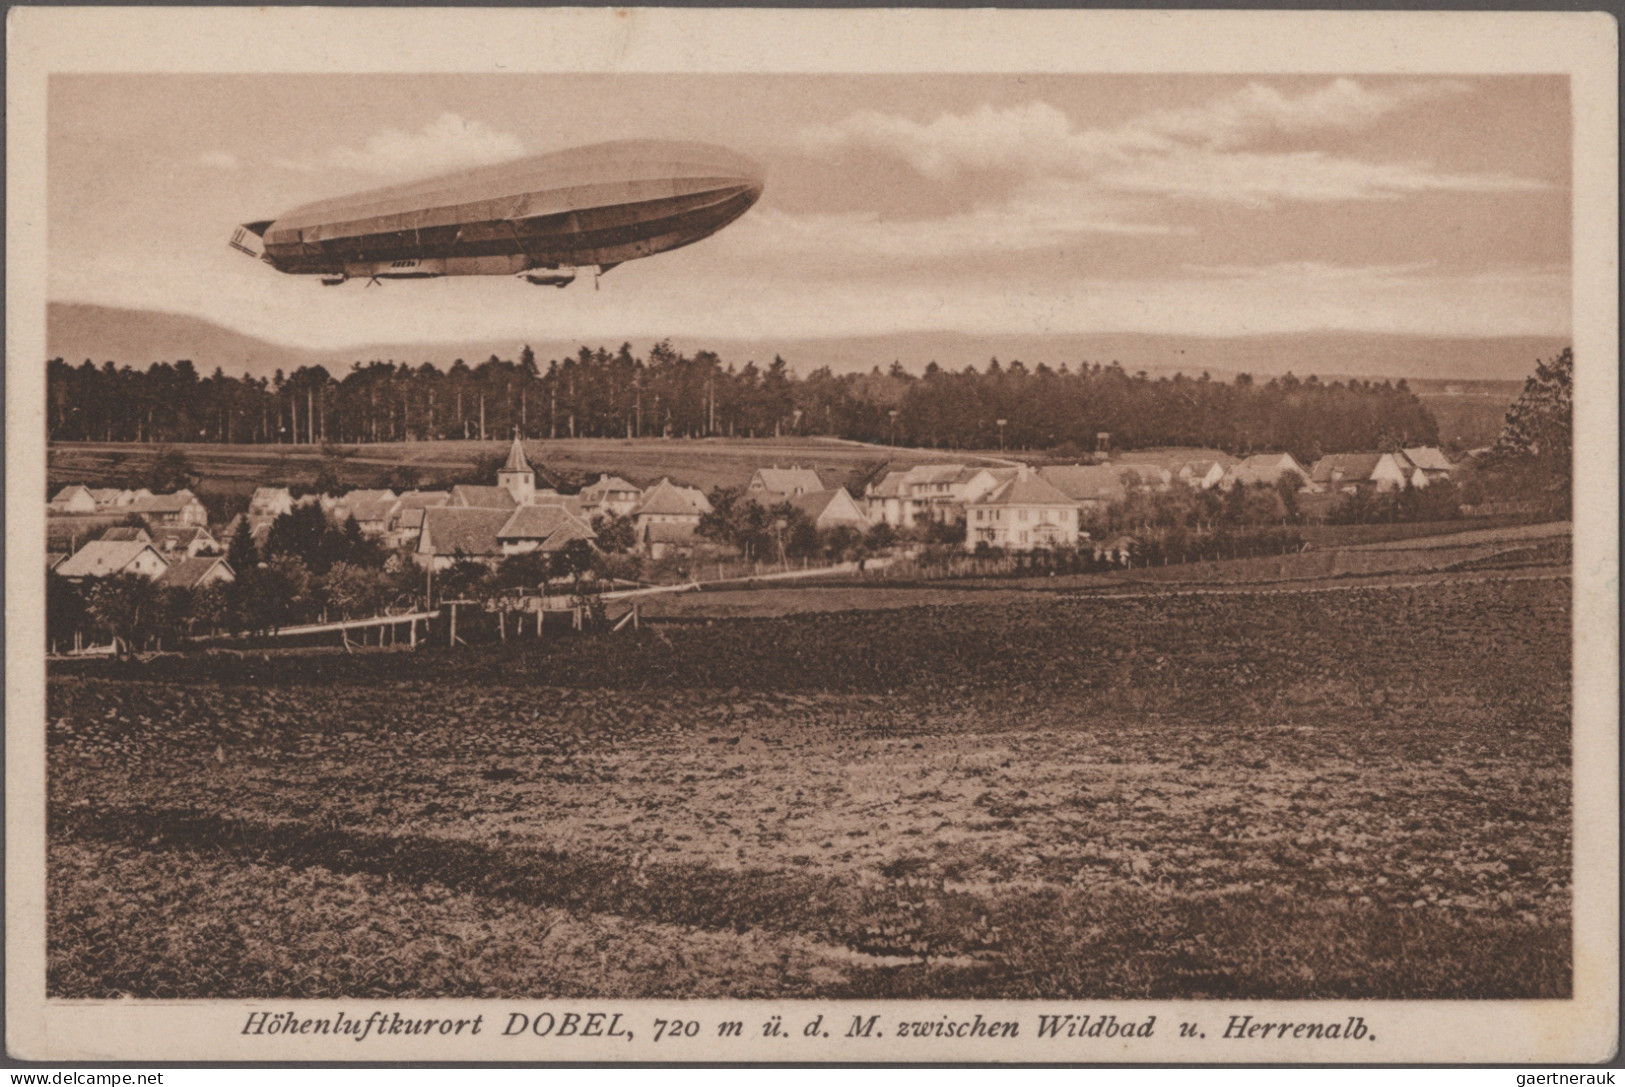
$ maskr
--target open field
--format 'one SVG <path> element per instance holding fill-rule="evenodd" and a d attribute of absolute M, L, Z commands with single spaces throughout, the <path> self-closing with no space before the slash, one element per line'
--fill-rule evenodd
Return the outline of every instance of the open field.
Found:
<path fill-rule="evenodd" d="M 765 618 L 799 613 L 886 609 L 957 604 L 1011 604 L 1043 594 L 1203 591 L 1210 587 L 1244 592 L 1313 591 L 1384 585 L 1396 579 L 1420 579 L 1431 582 L 1471 581 L 1505 571 L 1526 570 L 1534 577 L 1567 576 L 1573 530 L 1567 522 L 1486 529 L 1465 528 L 1472 522 L 1452 522 L 1459 530 L 1448 535 L 1424 535 L 1286 555 L 1126 569 L 1077 575 L 971 577 L 915 580 L 883 570 L 858 580 L 851 577 L 711 588 L 698 592 L 653 595 L 639 599 L 644 618 L 678 620 Z M 1415 527 L 1402 526 L 1327 526 L 1347 528 Z"/>
<path fill-rule="evenodd" d="M 715 439 L 695 440 L 629 439 L 584 439 L 525 442 L 532 462 L 548 472 L 589 481 L 602 471 L 622 475 L 637 483 L 652 483 L 663 476 L 708 492 L 716 486 L 743 486 L 759 467 L 796 465 L 819 469 L 832 483 L 846 483 L 855 472 L 867 471 L 885 459 L 903 467 L 945 458 L 940 451 L 880 446 L 823 438 Z M 315 479 L 325 457 L 321 445 L 239 445 L 193 444 L 178 446 L 202 475 L 204 489 L 245 493 L 262 484 L 282 485 Z M 372 486 L 391 470 L 402 467 L 419 472 L 427 484 L 475 466 L 481 458 L 506 454 L 508 438 L 488 441 L 403 442 L 345 446 L 337 470 L 344 485 Z M 54 443 L 49 450 L 49 478 L 54 482 L 100 484 L 115 473 L 137 471 L 151 463 L 157 446 L 131 443 Z M 955 452 L 951 458 L 970 463 L 997 463 L 997 456 Z"/>
<path fill-rule="evenodd" d="M 161 658 L 148 664 L 74 663 L 49 677 L 50 851 L 48 992 L 55 997 L 490 996 L 1561 997 L 1570 993 L 1570 583 L 1530 579 L 1383 587 L 1253 596 L 1022 594 L 976 603 L 693 625 L 451 653 Z"/>

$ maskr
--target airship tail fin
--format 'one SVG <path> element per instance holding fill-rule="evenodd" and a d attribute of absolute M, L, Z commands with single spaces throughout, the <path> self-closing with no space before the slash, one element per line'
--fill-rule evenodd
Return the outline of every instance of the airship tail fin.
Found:
<path fill-rule="evenodd" d="M 261 239 L 265 229 L 270 223 L 252 223 L 238 226 L 233 232 L 228 244 L 234 249 L 254 259 L 261 259 L 264 255 L 264 246 Z"/>

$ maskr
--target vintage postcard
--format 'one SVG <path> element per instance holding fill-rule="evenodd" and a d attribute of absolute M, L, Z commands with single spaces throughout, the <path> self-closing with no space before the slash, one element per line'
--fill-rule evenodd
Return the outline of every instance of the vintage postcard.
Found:
<path fill-rule="evenodd" d="M 1615 1053 L 1617 1016 L 1617 26 L 1603 14 L 18 8 L 8 19 L 6 964 L 8 1053 L 33 1060 L 887 1062 L 1588 1062 Z"/>

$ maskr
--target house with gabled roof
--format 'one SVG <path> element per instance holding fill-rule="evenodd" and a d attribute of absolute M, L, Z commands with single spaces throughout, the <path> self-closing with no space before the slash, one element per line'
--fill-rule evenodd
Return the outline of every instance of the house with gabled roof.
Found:
<path fill-rule="evenodd" d="M 879 480 L 870 482 L 864 490 L 871 522 L 877 524 L 883 522 L 895 527 L 912 527 L 914 523 L 914 510 L 906 485 L 907 471 L 893 470 L 885 473 Z"/>
<path fill-rule="evenodd" d="M 617 476 L 602 474 L 599 479 L 581 491 L 580 498 L 583 512 L 588 516 L 599 515 L 624 517 L 633 515 L 642 501 L 643 492 L 633 484 Z"/>
<path fill-rule="evenodd" d="M 393 548 L 415 543 L 421 529 L 424 509 L 446 506 L 450 499 L 450 491 L 430 491 L 412 490 L 400 494 L 394 520 L 386 535 L 386 543 Z"/>
<path fill-rule="evenodd" d="M 333 522 L 342 525 L 346 519 L 353 518 L 362 534 L 371 537 L 382 537 L 392 528 L 400 507 L 400 500 L 391 489 L 378 490 L 353 490 L 342 496 L 327 510 Z"/>
<path fill-rule="evenodd" d="M 968 504 L 1015 476 L 1015 468 L 970 466 L 954 462 L 915 465 L 906 470 L 891 470 L 864 489 L 871 521 L 877 523 L 883 521 L 895 527 L 907 528 L 926 521 L 952 523 L 963 519 Z"/>
<path fill-rule="evenodd" d="M 1223 480 L 1225 473 L 1225 465 L 1218 460 L 1204 459 L 1188 460 L 1180 466 L 1175 475 L 1178 480 L 1193 488 L 1210 489 L 1216 486 Z"/>
<path fill-rule="evenodd" d="M 846 490 L 842 487 L 836 489 L 805 493 L 787 498 L 791 506 L 807 516 L 817 529 L 822 530 L 845 527 L 861 533 L 869 527 L 867 515 Z"/>
<path fill-rule="evenodd" d="M 1038 473 L 1042 478 L 1075 502 L 1081 512 L 1092 513 L 1102 511 L 1109 505 L 1124 501 L 1128 493 L 1120 472 L 1111 466 L 1090 464 L 1040 466 Z"/>
<path fill-rule="evenodd" d="M 146 528 L 140 526 L 120 525 L 114 525 L 106 529 L 99 538 L 104 541 L 113 542 L 132 542 L 153 543 L 153 538 Z"/>
<path fill-rule="evenodd" d="M 173 562 L 177 556 L 195 557 L 204 552 L 221 551 L 221 545 L 205 527 L 194 525 L 160 525 L 152 526 L 151 541 L 166 559 Z"/>
<path fill-rule="evenodd" d="M 429 507 L 416 511 L 422 518 L 414 558 L 418 564 L 440 570 L 464 560 L 482 562 L 493 566 L 508 556 L 538 550 L 551 553 L 563 549 L 572 539 L 593 540 L 596 535 L 587 523 L 561 504 L 531 503 L 509 509 L 447 506 Z"/>
<path fill-rule="evenodd" d="M 503 547 L 497 535 L 513 515 L 514 508 L 444 506 L 425 509 L 413 558 L 418 564 L 438 571 L 448 568 L 459 561 L 475 561 L 495 565 L 503 556 Z"/>
<path fill-rule="evenodd" d="M 1139 476 L 1141 488 L 1165 490 L 1177 482 L 1190 487 L 1205 489 L 1216 485 L 1223 479 L 1225 470 L 1238 459 L 1219 450 L 1195 449 L 1152 449 L 1124 451 L 1111 462 L 1122 468 L 1131 469 Z"/>
<path fill-rule="evenodd" d="M 159 578 L 169 563 L 148 543 L 137 541 L 108 541 L 96 540 L 87 543 L 56 567 L 56 574 L 69 579 L 100 578 L 125 573 L 137 574 L 151 578 Z"/>
<path fill-rule="evenodd" d="M 539 550 L 548 553 L 560 551 L 573 540 L 591 541 L 597 537 L 589 524 L 562 505 L 548 504 L 534 504 L 517 507 L 495 536 L 504 556 Z"/>
<path fill-rule="evenodd" d="M 158 578 L 158 584 L 163 587 L 193 591 L 214 584 L 226 584 L 234 581 L 236 576 L 225 557 L 217 555 L 178 558 L 169 565 Z"/>
<path fill-rule="evenodd" d="M 1402 452 L 1404 456 L 1423 476 L 1427 481 L 1448 480 L 1458 467 L 1437 447 L 1425 446 L 1404 448 Z"/>
<path fill-rule="evenodd" d="M 48 510 L 58 513 L 93 513 L 99 508 L 91 489 L 79 484 L 71 484 L 60 489 L 48 502 Z"/>
<path fill-rule="evenodd" d="M 1311 471 L 1311 482 L 1323 490 L 1351 493 L 1357 490 L 1369 490 L 1379 492 L 1404 488 L 1409 477 L 1406 469 L 1410 466 L 1393 453 L 1375 452 L 1328 454 L 1317 460 Z"/>
<path fill-rule="evenodd" d="M 705 499 L 691 488 L 679 487 L 663 477 L 659 482 L 644 492 L 642 500 L 634 513 L 636 537 L 640 544 L 653 548 L 654 544 L 679 544 L 692 542 L 705 508 L 699 503 Z"/>
<path fill-rule="evenodd" d="M 1076 501 L 1029 468 L 1021 466 L 1016 476 L 967 506 L 966 550 L 974 552 L 979 545 L 1018 551 L 1076 546 L 1079 539 L 1079 509 Z"/>
<path fill-rule="evenodd" d="M 824 490 L 825 486 L 815 469 L 797 467 L 781 468 L 775 466 L 768 468 L 758 468 L 745 489 L 748 496 L 764 493 L 779 495 L 793 495 Z"/>
<path fill-rule="evenodd" d="M 147 487 L 135 490 L 114 487 L 112 488 L 92 488 L 91 492 L 99 509 L 113 510 L 130 505 L 137 501 L 152 497 L 152 493 Z"/>
<path fill-rule="evenodd" d="M 458 484 L 452 488 L 447 505 L 453 507 L 493 509 L 514 509 L 519 504 L 515 499 L 513 493 L 507 487 Z"/>
<path fill-rule="evenodd" d="M 172 494 L 153 495 L 133 502 L 127 507 L 132 513 L 138 513 L 152 524 L 175 524 L 206 525 L 208 521 L 207 509 L 190 490 L 183 489 Z"/>
<path fill-rule="evenodd" d="M 1237 486 L 1276 486 L 1282 478 L 1293 479 L 1299 488 L 1309 486 L 1310 472 L 1289 452 L 1251 454 L 1228 469 L 1219 486 L 1227 490 Z"/>

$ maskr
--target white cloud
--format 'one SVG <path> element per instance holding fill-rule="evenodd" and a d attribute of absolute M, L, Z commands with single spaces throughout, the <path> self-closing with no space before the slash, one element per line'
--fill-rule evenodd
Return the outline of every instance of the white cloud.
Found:
<path fill-rule="evenodd" d="M 1457 174 L 1437 170 L 1422 162 L 1370 162 L 1311 151 L 1264 153 L 1181 146 L 1162 155 L 1141 156 L 1122 165 L 1097 171 L 1094 181 L 1106 190 L 1154 194 L 1175 198 L 1267 206 L 1278 200 L 1313 202 L 1399 199 L 1405 195 L 1428 192 L 1482 193 L 1539 191 L 1546 186 L 1540 182 L 1504 174 Z"/>
<path fill-rule="evenodd" d="M 341 147 L 332 149 L 318 161 L 276 160 L 277 166 L 307 173 L 326 167 L 399 178 L 421 176 L 510 160 L 526 154 L 523 142 L 514 135 L 492 129 L 480 121 L 466 119 L 452 112 L 445 112 L 415 133 L 390 128 L 369 137 L 361 147 Z"/>
<path fill-rule="evenodd" d="M 849 146 L 898 156 L 928 178 L 943 180 L 965 170 L 1064 168 L 1079 156 L 1078 140 L 1066 115 L 1046 102 L 1036 101 L 1005 110 L 985 105 L 966 115 L 944 114 L 925 124 L 904 117 L 863 110 L 834 124 L 809 126 L 800 133 L 799 143 L 810 153 L 838 151 Z"/>
<path fill-rule="evenodd" d="M 1136 127 L 1216 147 L 1237 147 L 1268 133 L 1298 134 L 1329 129 L 1358 129 L 1368 127 L 1388 114 L 1422 101 L 1471 91 L 1470 85 L 1454 80 L 1418 81 L 1386 85 L 1380 89 L 1370 89 L 1353 79 L 1339 78 L 1313 91 L 1293 97 L 1265 84 L 1251 83 L 1239 91 L 1202 106 L 1155 112 L 1134 123 Z"/>
<path fill-rule="evenodd" d="M 1183 232 L 1165 224 L 1136 219 L 1126 202 L 1103 199 L 1073 183 L 1048 179 L 1024 185 L 1006 202 L 982 204 L 966 212 L 928 219 L 886 219 L 875 213 L 793 214 L 771 207 L 760 208 L 717 238 L 716 248 L 754 259 L 811 258 L 828 260 L 832 265 L 911 263 L 925 260 L 1059 248 L 1085 235 L 1166 235 Z"/>
<path fill-rule="evenodd" d="M 220 170 L 234 170 L 238 168 L 239 162 L 237 156 L 231 153 L 222 151 L 213 151 L 200 154 L 197 160 L 199 164 Z"/>
<path fill-rule="evenodd" d="M 926 177 L 944 181 L 965 172 L 1008 171 L 1029 177 L 1065 178 L 1091 184 L 1101 191 L 1259 205 L 1278 200 L 1325 201 L 1388 199 L 1424 191 L 1507 192 L 1539 190 L 1544 183 L 1504 174 L 1464 174 L 1440 170 L 1427 163 L 1367 161 L 1308 150 L 1245 150 L 1265 135 L 1299 136 L 1323 130 L 1359 130 L 1417 102 L 1471 90 L 1456 80 L 1405 83 L 1371 89 L 1351 79 L 1338 79 L 1296 97 L 1257 82 L 1202 106 L 1152 112 L 1114 128 L 1076 131 L 1064 112 L 1041 100 L 999 110 L 985 105 L 967 114 L 943 114 L 928 122 L 863 110 L 834 124 L 809 127 L 800 134 L 801 147 L 810 153 L 837 153 L 849 147 L 901 159 Z"/>

